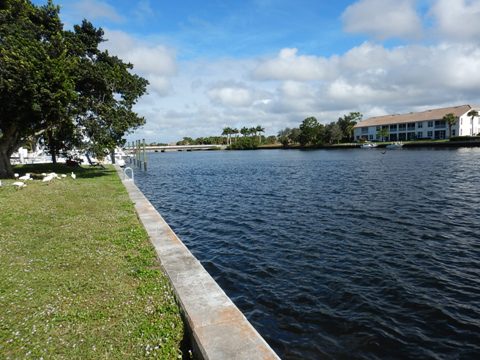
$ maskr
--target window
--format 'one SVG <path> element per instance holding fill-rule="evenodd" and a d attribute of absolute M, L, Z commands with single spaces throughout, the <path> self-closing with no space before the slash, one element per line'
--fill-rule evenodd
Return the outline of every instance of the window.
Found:
<path fill-rule="evenodd" d="M 369 140 L 373 140 L 373 136 L 371 133 L 369 136 Z"/>
<path fill-rule="evenodd" d="M 376 131 L 380 131 L 381 130 L 381 126 L 377 126 L 376 129 Z"/>
<path fill-rule="evenodd" d="M 415 123 L 408 123 L 407 125 L 407 129 L 410 130 L 415 130 Z"/>
<path fill-rule="evenodd" d="M 431 131 L 427 131 L 427 137 L 432 138 L 433 136 L 433 132 Z"/>
<path fill-rule="evenodd" d="M 444 120 L 438 120 L 436 121 L 435 122 L 435 128 L 442 128 L 446 127 L 446 121 Z"/>
<path fill-rule="evenodd" d="M 390 125 L 390 131 L 397 131 L 397 126 L 395 123 L 394 125 Z"/>
<path fill-rule="evenodd" d="M 423 122 L 418 122 L 417 124 L 417 128 L 423 128 Z"/>
<path fill-rule="evenodd" d="M 417 138 L 423 138 L 423 132 L 419 131 L 421 132 L 417 132 Z"/>
<path fill-rule="evenodd" d="M 361 130 L 362 130 L 362 134 L 367 134 L 368 132 L 368 127 L 362 127 Z"/>
<path fill-rule="evenodd" d="M 399 131 L 405 131 L 406 129 L 406 124 L 400 124 L 398 125 Z"/>
<path fill-rule="evenodd" d="M 433 121 L 428 121 L 428 127 L 433 127 Z"/>
<path fill-rule="evenodd" d="M 452 136 L 456 136 L 456 132 L 455 129 L 452 129 Z"/>

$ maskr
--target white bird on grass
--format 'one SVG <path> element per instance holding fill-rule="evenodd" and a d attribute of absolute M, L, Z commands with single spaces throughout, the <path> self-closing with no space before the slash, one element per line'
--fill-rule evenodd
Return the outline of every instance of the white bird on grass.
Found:
<path fill-rule="evenodd" d="M 42 179 L 42 182 L 48 182 L 48 183 L 55 178 L 55 174 L 54 173 L 50 173 L 52 174 L 49 174 Z"/>
<path fill-rule="evenodd" d="M 14 173 L 14 177 L 17 178 L 19 177 L 19 174 L 18 173 Z"/>
<path fill-rule="evenodd" d="M 74 179 L 75 181 L 76 177 L 76 176 L 72 171 L 71 175 L 72 179 Z"/>
<path fill-rule="evenodd" d="M 13 183 L 12 182 L 12 186 L 16 186 L 18 188 L 16 189 L 20 189 L 27 186 L 26 185 L 26 184 L 22 182 L 18 181 Z"/>
<path fill-rule="evenodd" d="M 66 178 L 68 176 L 65 174 L 61 174 L 62 179 L 63 178 Z"/>
<path fill-rule="evenodd" d="M 30 173 L 26 173 L 25 175 L 18 178 L 20 180 L 26 181 L 24 180 L 28 180 L 32 179 L 30 177 Z"/>

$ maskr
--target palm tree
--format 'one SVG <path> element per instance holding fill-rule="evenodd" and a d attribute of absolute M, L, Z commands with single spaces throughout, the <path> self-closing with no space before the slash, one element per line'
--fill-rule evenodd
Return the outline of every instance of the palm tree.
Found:
<path fill-rule="evenodd" d="M 471 134 L 472 136 L 475 135 L 474 132 L 474 118 L 478 116 L 479 116 L 479 112 L 476 110 L 471 109 L 466 115 L 471 117 L 471 127 L 472 125 Z"/>
<path fill-rule="evenodd" d="M 257 132 L 256 127 L 252 127 L 250 128 L 249 129 L 249 135 L 252 135 L 252 133 L 255 137 L 257 134 Z"/>
<path fill-rule="evenodd" d="M 225 127 L 225 129 L 224 127 L 221 135 L 226 136 L 227 140 L 226 143 L 227 141 L 227 147 L 229 144 L 229 136 L 231 129 L 229 127 Z"/>
<path fill-rule="evenodd" d="M 448 124 L 449 128 L 449 138 L 451 138 L 452 132 L 452 126 L 456 124 L 458 119 L 453 113 L 449 113 L 445 115 L 442 120 L 443 120 Z"/>
<path fill-rule="evenodd" d="M 259 145 L 261 142 L 261 133 L 264 133 L 265 129 L 261 126 L 259 124 L 256 128 L 256 132 L 260 135 L 258 135 L 259 137 Z"/>
<path fill-rule="evenodd" d="M 250 134 L 250 129 L 245 127 L 242 127 L 240 130 L 240 132 L 244 137 Z"/>
<path fill-rule="evenodd" d="M 237 128 L 233 128 L 232 130 L 232 134 L 236 135 L 235 136 L 235 142 L 237 141 L 238 135 L 240 132 Z"/>
<path fill-rule="evenodd" d="M 232 141 L 231 140 L 231 135 L 234 133 L 232 128 L 228 127 L 227 126 L 224 130 L 224 131 L 227 136 L 227 146 L 231 145 Z"/>

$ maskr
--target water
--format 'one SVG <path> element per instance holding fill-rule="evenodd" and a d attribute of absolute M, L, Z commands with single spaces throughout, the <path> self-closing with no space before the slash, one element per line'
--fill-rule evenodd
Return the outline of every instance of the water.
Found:
<path fill-rule="evenodd" d="M 379 150 L 300 151 L 184 152 L 150 154 L 148 173 L 136 172 L 135 179 L 141 189 L 194 254 L 275 350 L 284 359 L 354 358 L 363 359 L 403 359 L 408 358 L 459 359 L 480 358 L 480 149 L 438 150 L 405 150 L 383 152 Z"/>

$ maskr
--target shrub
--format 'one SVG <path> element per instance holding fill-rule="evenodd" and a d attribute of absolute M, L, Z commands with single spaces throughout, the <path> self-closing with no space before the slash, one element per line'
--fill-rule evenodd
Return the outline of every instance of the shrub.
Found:
<path fill-rule="evenodd" d="M 451 141 L 480 141 L 480 136 L 455 136 L 448 139 Z"/>

